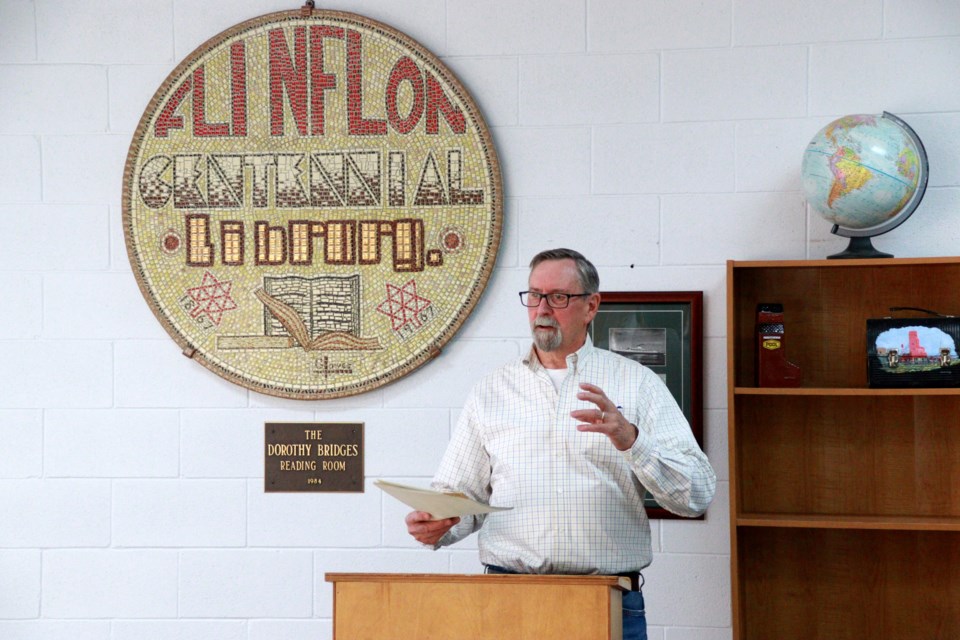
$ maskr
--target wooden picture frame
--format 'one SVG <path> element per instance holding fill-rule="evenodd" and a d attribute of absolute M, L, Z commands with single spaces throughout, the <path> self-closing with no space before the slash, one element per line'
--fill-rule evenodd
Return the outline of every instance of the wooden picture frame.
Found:
<path fill-rule="evenodd" d="M 599 310 L 590 327 L 590 335 L 595 346 L 618 353 L 648 366 L 664 380 L 688 421 L 696 440 L 703 449 L 703 348 L 702 343 L 703 291 L 676 291 L 672 292 L 602 292 Z M 651 518 L 679 518 L 656 503 L 655 499 L 648 493 L 645 499 L 646 514 Z"/>

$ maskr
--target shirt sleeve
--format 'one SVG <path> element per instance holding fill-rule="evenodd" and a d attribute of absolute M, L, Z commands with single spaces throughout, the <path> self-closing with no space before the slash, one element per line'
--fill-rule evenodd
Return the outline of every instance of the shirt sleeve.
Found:
<path fill-rule="evenodd" d="M 491 494 L 491 462 L 482 438 L 476 394 L 472 393 L 462 412 L 453 436 L 431 484 L 432 488 L 442 491 L 460 491 L 470 498 L 489 505 Z M 477 514 L 463 517 L 433 548 L 437 548 L 455 543 L 481 528 L 486 514 Z"/>
<path fill-rule="evenodd" d="M 653 373 L 642 378 L 641 401 L 633 414 L 625 416 L 638 428 L 638 435 L 634 445 L 623 453 L 640 481 L 662 507 L 678 515 L 691 517 L 703 514 L 714 497 L 716 486 L 716 475 L 706 456 L 697 443 L 686 419 L 667 388 Z"/>

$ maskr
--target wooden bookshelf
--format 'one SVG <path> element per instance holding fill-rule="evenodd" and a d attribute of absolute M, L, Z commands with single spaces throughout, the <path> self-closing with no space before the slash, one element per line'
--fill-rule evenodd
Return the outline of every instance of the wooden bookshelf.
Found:
<path fill-rule="evenodd" d="M 728 413 L 731 484 L 731 538 L 734 639 L 743 640 L 828 638 L 839 639 L 960 638 L 960 389 L 870 389 L 867 382 L 866 319 L 891 316 L 890 307 L 920 307 L 960 316 L 960 258 L 728 262 Z M 758 388 L 755 383 L 755 317 L 758 303 L 783 303 L 786 357 L 803 368 L 801 388 Z"/>

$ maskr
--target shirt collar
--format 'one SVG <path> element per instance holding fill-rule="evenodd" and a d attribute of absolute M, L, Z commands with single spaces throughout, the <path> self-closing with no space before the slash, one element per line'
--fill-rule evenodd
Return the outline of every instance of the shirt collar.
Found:
<path fill-rule="evenodd" d="M 576 371 L 580 362 L 585 362 L 595 349 L 591 338 L 588 332 L 584 343 L 580 349 L 566 357 L 567 368 Z M 521 362 L 532 371 L 536 371 L 544 368 L 537 355 L 532 343 L 530 349 Z"/>

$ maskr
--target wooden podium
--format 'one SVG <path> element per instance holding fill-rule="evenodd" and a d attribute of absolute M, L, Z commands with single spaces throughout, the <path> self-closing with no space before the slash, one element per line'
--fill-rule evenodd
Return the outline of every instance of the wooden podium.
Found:
<path fill-rule="evenodd" d="M 562 638 L 566 640 L 620 640 L 622 636 L 622 592 L 629 589 L 629 579 L 612 576 L 594 576 L 485 574 L 481 575 L 326 573 L 326 581 L 333 583 L 333 640 L 465 640 Z"/>

